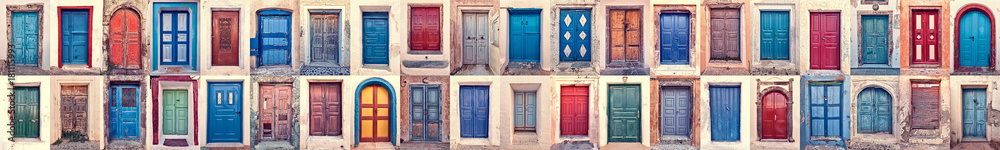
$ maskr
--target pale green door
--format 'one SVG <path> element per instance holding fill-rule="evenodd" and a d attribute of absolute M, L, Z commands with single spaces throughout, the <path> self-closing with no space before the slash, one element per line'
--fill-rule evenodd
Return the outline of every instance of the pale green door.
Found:
<path fill-rule="evenodd" d="M 184 135 L 188 133 L 188 124 L 187 126 L 188 118 L 188 90 L 163 90 L 163 105 L 163 114 L 162 119 L 163 133 L 170 135 Z"/>

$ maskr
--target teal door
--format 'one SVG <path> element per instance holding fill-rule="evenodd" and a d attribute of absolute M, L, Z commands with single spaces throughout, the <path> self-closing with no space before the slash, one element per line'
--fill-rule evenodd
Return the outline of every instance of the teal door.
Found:
<path fill-rule="evenodd" d="M 363 47 L 362 51 L 363 57 L 363 64 L 388 64 L 389 60 L 389 39 L 389 29 L 388 12 L 364 12 L 362 17 L 363 29 L 362 38 L 363 36 Z"/>
<path fill-rule="evenodd" d="M 865 89 L 859 93 L 858 98 L 858 133 L 891 133 L 892 122 L 892 106 L 891 108 L 892 101 L 891 94 L 880 88 L 870 88 Z"/>
<path fill-rule="evenodd" d="M 509 49 L 509 56 L 510 61 L 515 61 L 538 62 L 540 57 L 541 40 L 540 29 L 541 31 L 540 22 L 540 18 L 539 14 L 541 10 L 532 8 L 526 9 L 516 9 L 513 8 L 509 9 L 510 15 L 509 38 L 510 42 Z"/>
<path fill-rule="evenodd" d="M 14 110 L 13 122 L 14 126 L 14 137 L 19 138 L 39 138 L 39 125 L 40 121 L 39 116 L 39 97 L 40 95 L 38 87 L 15 87 L 14 90 L 15 97 L 13 110 Z"/>
<path fill-rule="evenodd" d="M 641 142 L 641 129 L 640 110 L 641 100 L 640 98 L 641 92 L 638 85 L 611 85 L 609 88 L 609 101 L 608 115 L 609 119 L 608 126 L 608 134 L 609 142 Z"/>
<path fill-rule="evenodd" d="M 174 135 L 186 135 L 188 127 L 188 90 L 163 90 L 162 101 L 163 114 L 162 118 L 163 134 Z"/>
<path fill-rule="evenodd" d="M 990 67 L 990 57 L 991 59 L 990 51 L 992 43 L 991 42 L 992 25 L 988 17 L 980 11 L 970 11 L 961 18 L 958 29 L 959 31 L 959 48 L 958 52 L 959 58 L 959 66 L 966 67 Z"/>
<path fill-rule="evenodd" d="M 986 138 L 986 125 L 987 121 L 986 117 L 986 110 L 987 98 L 986 89 L 963 89 L 962 97 L 963 97 L 962 113 L 963 119 L 962 121 L 963 125 L 963 138 Z"/>
<path fill-rule="evenodd" d="M 12 38 L 15 60 L 15 65 L 22 66 L 35 66 L 38 62 L 38 38 L 39 34 L 38 29 L 38 13 L 34 12 L 17 12 L 13 14 L 12 26 L 13 40 Z"/>
<path fill-rule="evenodd" d="M 761 46 L 760 57 L 761 60 L 789 60 L 789 12 L 785 11 L 761 11 L 761 17 L 760 42 Z"/>
<path fill-rule="evenodd" d="M 112 85 L 109 91 L 109 100 L 110 110 L 109 114 L 110 124 L 109 128 L 112 140 L 138 140 L 140 136 L 140 110 L 142 105 L 139 102 L 139 95 L 140 91 L 138 85 Z"/>
<path fill-rule="evenodd" d="M 888 52 L 888 43 L 889 33 L 888 16 L 862 16 L 861 23 L 862 23 L 861 42 L 862 42 L 860 55 L 861 57 L 861 64 L 888 64 L 889 53 Z"/>
<path fill-rule="evenodd" d="M 61 63 L 64 64 L 88 65 L 89 55 L 89 42 L 90 38 L 89 27 L 89 10 L 61 10 L 60 32 L 60 49 Z"/>

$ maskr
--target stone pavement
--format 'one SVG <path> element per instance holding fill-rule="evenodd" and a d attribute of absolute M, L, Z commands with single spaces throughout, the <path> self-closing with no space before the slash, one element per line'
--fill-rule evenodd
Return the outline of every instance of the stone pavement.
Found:
<path fill-rule="evenodd" d="M 52 145 L 51 148 L 53 150 L 96 150 L 100 149 L 100 144 L 96 141 L 89 141 L 85 142 L 63 142 L 59 144 Z"/>

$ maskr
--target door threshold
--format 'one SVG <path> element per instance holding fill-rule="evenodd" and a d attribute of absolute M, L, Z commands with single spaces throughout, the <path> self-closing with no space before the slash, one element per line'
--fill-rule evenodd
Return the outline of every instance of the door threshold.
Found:
<path fill-rule="evenodd" d="M 225 143 L 209 143 L 205 144 L 205 147 L 214 148 L 219 148 L 236 147 L 244 147 L 244 144 L 242 143 L 227 142 Z"/>

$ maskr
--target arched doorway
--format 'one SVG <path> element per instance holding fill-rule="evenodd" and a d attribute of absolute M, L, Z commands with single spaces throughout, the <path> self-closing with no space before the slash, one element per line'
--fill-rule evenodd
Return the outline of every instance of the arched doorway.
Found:
<path fill-rule="evenodd" d="M 785 94 L 778 91 L 773 91 L 766 94 L 765 95 L 762 100 L 761 111 L 762 115 L 760 116 L 762 125 L 761 138 L 764 139 L 787 139 L 788 135 L 788 100 Z"/>
<path fill-rule="evenodd" d="M 892 96 L 882 88 L 872 87 L 867 87 L 858 94 L 858 130 L 859 133 L 883 133 L 890 134 L 892 126 Z"/>
<path fill-rule="evenodd" d="M 109 62 L 118 68 L 137 69 L 141 69 L 141 49 L 142 45 L 141 26 L 141 21 L 138 13 L 131 9 L 119 9 L 111 17 L 109 25 L 110 42 Z"/>
<path fill-rule="evenodd" d="M 956 50 L 956 70 L 963 71 L 979 71 L 992 70 L 994 67 L 993 48 L 994 38 L 994 27 L 993 14 L 985 6 L 974 4 L 963 7 L 958 13 L 956 31 L 957 36 L 956 41 L 956 45 L 958 45 L 958 50 Z"/>
<path fill-rule="evenodd" d="M 355 147 L 360 142 L 391 142 L 395 145 L 396 134 L 395 130 L 396 126 L 396 115 L 395 108 L 396 94 L 394 89 L 386 80 L 379 78 L 369 78 L 358 85 L 355 94 Z"/>

